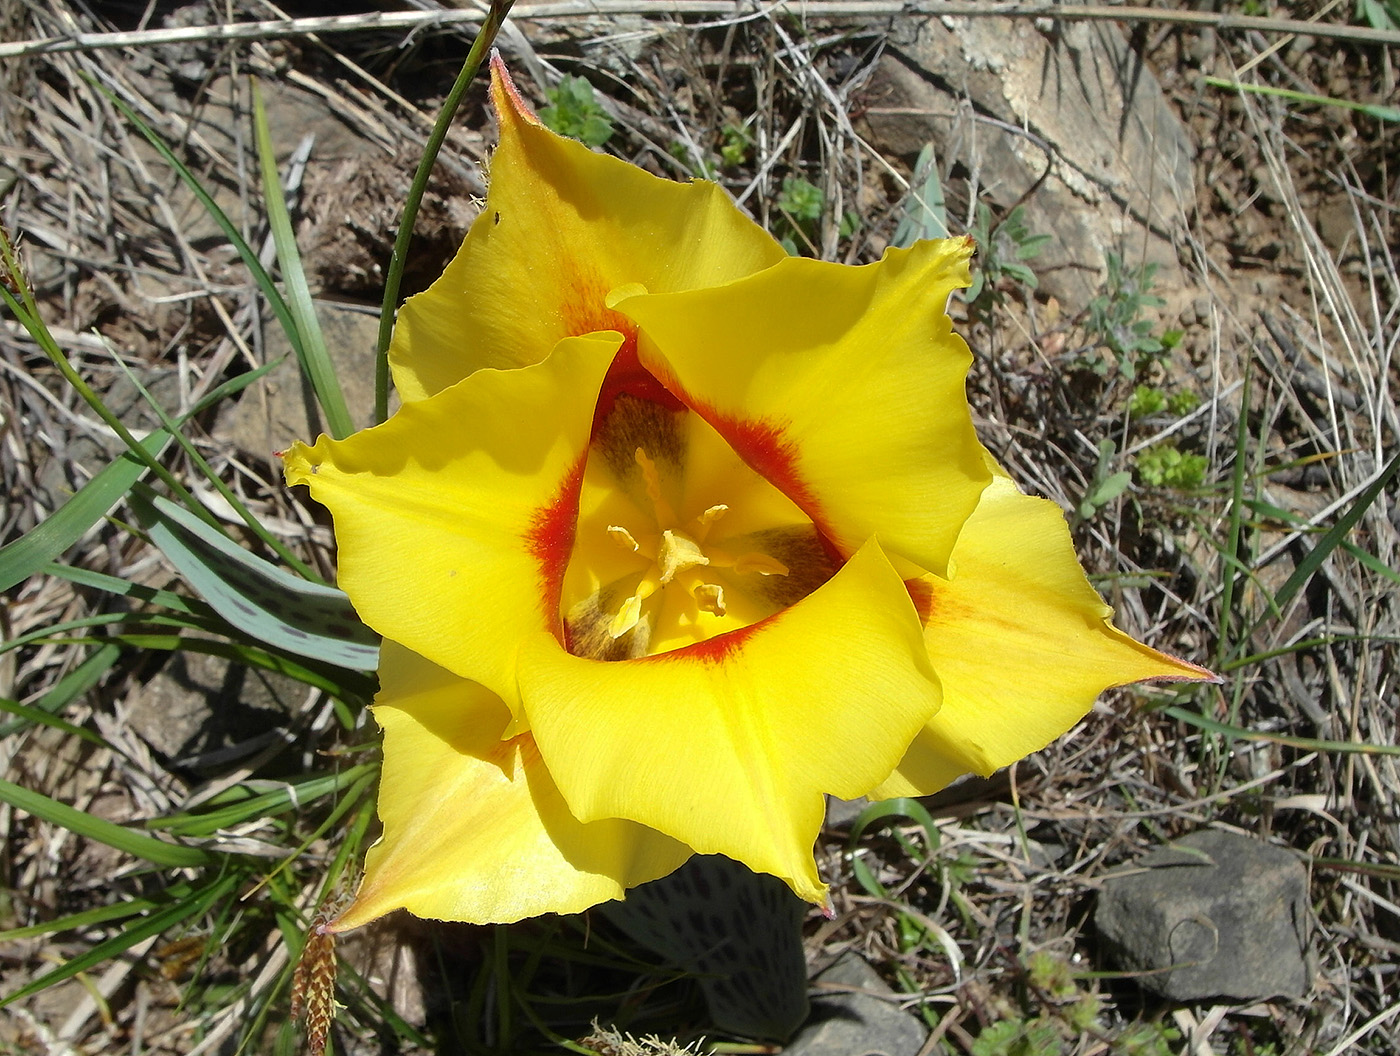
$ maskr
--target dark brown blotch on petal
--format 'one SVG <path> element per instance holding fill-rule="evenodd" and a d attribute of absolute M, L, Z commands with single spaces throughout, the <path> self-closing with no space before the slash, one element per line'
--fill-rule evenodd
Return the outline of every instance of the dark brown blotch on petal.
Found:
<path fill-rule="evenodd" d="M 682 416 L 689 412 L 672 410 L 650 400 L 620 392 L 615 398 L 612 409 L 598 423 L 593 441 L 594 451 L 602 456 L 609 471 L 634 500 L 644 508 L 649 508 L 645 496 L 645 486 L 634 454 L 640 448 L 656 463 L 663 481 L 680 479 L 684 466 L 686 442 L 682 427 Z"/>
<path fill-rule="evenodd" d="M 787 567 L 788 575 L 766 575 L 756 572 L 739 573 L 727 568 L 724 574 L 735 586 L 752 596 L 762 598 L 778 608 L 785 608 L 798 602 L 829 580 L 839 570 L 814 526 L 792 526 L 764 530 L 723 539 L 723 549 L 736 556 L 748 552 L 757 552 L 773 557 Z"/>
<path fill-rule="evenodd" d="M 618 638 L 612 637 L 609 628 L 614 616 L 629 595 L 621 588 L 605 588 L 598 593 L 575 604 L 565 618 L 565 648 L 575 656 L 604 661 L 635 659 L 645 655 L 650 638 L 650 623 L 645 613 L 634 628 Z"/>

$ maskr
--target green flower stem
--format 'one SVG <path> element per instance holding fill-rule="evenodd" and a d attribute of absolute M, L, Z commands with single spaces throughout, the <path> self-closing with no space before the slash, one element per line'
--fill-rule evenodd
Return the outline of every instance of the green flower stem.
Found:
<path fill-rule="evenodd" d="M 492 0 L 489 10 L 459 74 L 442 107 L 426 144 L 405 203 L 404 210 L 391 255 L 382 302 L 376 355 L 374 424 L 382 422 L 388 417 L 389 371 L 387 358 L 405 261 L 420 204 L 432 169 L 456 112 L 470 84 L 475 77 L 514 0 Z"/>

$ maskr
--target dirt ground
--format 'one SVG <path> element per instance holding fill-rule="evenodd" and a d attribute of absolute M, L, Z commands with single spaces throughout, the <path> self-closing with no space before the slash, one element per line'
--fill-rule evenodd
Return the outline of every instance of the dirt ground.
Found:
<path fill-rule="evenodd" d="M 959 785 L 929 802 L 941 843 L 932 868 L 888 834 L 867 838 L 862 853 L 887 894 L 877 898 L 854 880 L 843 829 L 833 825 L 819 857 L 837 892 L 835 918 L 806 923 L 811 969 L 857 949 L 934 1029 L 928 1053 L 1398 1054 L 1395 965 L 1400 962 L 1400 778 L 1395 763 L 1396 576 L 1400 507 L 1394 482 L 1369 499 L 1348 541 L 1283 606 L 1275 600 L 1326 529 L 1358 503 L 1395 453 L 1400 226 L 1400 121 L 1363 109 L 1396 105 L 1396 47 L 1261 31 L 1223 31 L 1161 22 L 1123 26 L 1127 51 L 1156 73 L 1161 98 L 1189 140 L 1192 196 L 1153 237 L 1165 248 L 1153 295 L 1128 321 L 1172 342 L 1125 371 L 1104 344 L 1091 295 L 1104 282 L 1104 256 L 1041 269 L 1035 289 L 1007 272 L 983 302 L 950 309 L 977 356 L 969 390 L 983 438 L 1023 485 L 1069 510 L 1082 557 L 1123 625 L 1161 649 L 1217 667 L 1226 682 L 1209 694 L 1110 693 L 1070 737 L 996 778 Z M 237 257 L 200 205 L 112 103 L 118 98 L 164 135 L 265 259 L 271 259 L 250 122 L 249 81 L 260 85 L 312 288 L 357 420 L 368 421 L 376 314 L 390 247 L 421 144 L 463 56 L 471 27 L 423 29 L 91 47 L 0 60 L 0 222 L 21 241 L 23 266 L 50 328 L 79 371 L 133 430 L 159 425 L 118 361 L 172 412 L 288 350 Z M 500 43 L 528 97 L 542 107 L 562 74 L 587 76 L 614 130 L 604 149 L 672 178 L 717 177 L 766 227 L 831 260 L 872 261 L 892 242 L 920 184 L 914 147 L 891 131 L 884 78 L 913 17 L 663 16 L 638 3 L 622 14 L 518 19 Z M 0 744 L 6 779 L 121 825 L 175 811 L 217 784 L 276 782 L 340 743 L 326 698 L 209 657 L 129 653 L 60 712 L 100 744 L 53 725 L 9 723 Z M 1148 848 L 1208 825 L 1293 848 L 1309 865 L 1315 964 L 1307 998 L 1244 1003 L 1162 1003 L 1107 970 L 1088 919 L 1101 879 Z M 249 1006 L 242 983 L 283 970 L 282 921 L 249 910 L 249 925 L 150 935 L 120 957 L 0 1011 L 0 1052 L 229 1052 Z M 0 320 L 0 528 L 7 543 L 33 530 L 122 448 L 15 322 Z M 446 1022 L 485 999 L 441 978 L 517 941 L 405 921 L 341 950 L 416 1033 L 357 1005 L 337 1042 L 349 1051 L 508 1051 Z M 329 530 L 283 488 L 273 451 L 315 430 L 290 367 L 193 419 L 197 449 L 261 519 L 325 570 L 332 563 Z M 14 929 L 148 895 L 155 882 L 120 853 L 4 804 L 0 929 Z M 476 214 L 491 130 L 479 85 L 459 114 L 418 221 L 403 292 L 421 290 L 444 266 Z M 213 24 L 228 17 L 222 6 L 0 2 L 0 40 Z M 3 635 L 7 640 L 126 604 L 56 576 L 35 576 L 4 594 Z M 112 937 L 101 915 L 56 935 L 17 937 L 0 949 L 0 994 Z M 67 563 L 157 587 L 180 586 L 149 546 L 112 522 L 86 535 Z M 976 151 L 939 162 L 950 231 L 971 229 L 980 195 L 997 225 L 1044 188 L 1002 199 Z M 0 695 L 28 705 L 74 674 L 80 657 L 58 636 L 0 654 Z M 288 902 L 310 914 L 318 871 L 336 849 L 324 835 L 308 844 Z M 1165 447 L 1204 460 L 1197 480 L 1151 476 Z M 817 216 L 795 216 L 784 181 L 799 177 L 824 191 Z M 991 1043 L 991 1025 L 1046 1023 L 1051 1041 Z M 1244 9 L 1246 13 L 1345 22 L 1348 6 Z M 1247 81 L 1351 105 L 1219 89 L 1205 78 Z M 1191 398 L 1141 416 L 1130 408 L 1141 386 Z M 250 1051 L 292 1051 L 283 1008 Z M 1251 734 L 1225 739 L 1168 711 L 1176 706 Z M 1054 989 L 1030 965 L 1041 952 L 1069 973 Z M 305 832 L 224 834 L 296 848 Z M 662 999 L 680 1024 L 694 1023 L 694 998 Z M 540 992 L 574 997 L 576 982 L 544 973 Z M 270 3 L 236 3 L 241 18 L 281 18 Z M 1147 234 L 1118 246 L 1130 269 L 1141 263 Z M 269 750 L 268 728 L 295 730 L 296 746 Z M 613 964 L 606 981 L 626 993 L 637 978 Z M 1094 1002 L 1093 1025 L 1080 1029 L 1069 1010 Z M 933 919 L 941 943 L 909 922 Z M 994 122 L 968 100 L 967 121 Z"/>

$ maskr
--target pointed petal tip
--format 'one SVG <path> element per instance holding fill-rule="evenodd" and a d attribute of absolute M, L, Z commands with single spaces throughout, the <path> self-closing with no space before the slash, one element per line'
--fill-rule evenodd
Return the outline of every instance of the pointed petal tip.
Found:
<path fill-rule="evenodd" d="M 1224 677 L 1206 668 L 1168 653 L 1157 651 L 1159 656 L 1171 665 L 1172 670 L 1150 677 L 1143 681 L 1162 682 L 1199 682 L 1218 685 L 1225 683 Z"/>
<path fill-rule="evenodd" d="M 498 50 L 493 49 L 490 57 L 491 75 L 491 101 L 503 128 L 512 121 L 517 119 L 533 125 L 540 126 L 541 122 L 520 94 Z"/>
<path fill-rule="evenodd" d="M 361 905 L 361 900 L 357 898 L 352 904 L 336 917 L 318 929 L 323 933 L 334 935 L 340 935 L 360 928 L 386 915 L 392 910 L 371 911 L 367 913 Z"/>

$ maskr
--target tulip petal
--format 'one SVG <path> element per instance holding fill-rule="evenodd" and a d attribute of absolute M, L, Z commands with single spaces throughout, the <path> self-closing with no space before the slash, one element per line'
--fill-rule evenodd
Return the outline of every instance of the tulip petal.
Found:
<path fill-rule="evenodd" d="M 387 423 L 336 442 L 323 435 L 313 447 L 295 443 L 285 456 L 287 482 L 309 484 L 313 496 L 332 511 L 340 553 L 340 583 L 366 624 L 462 677 L 478 681 L 518 708 L 515 668 L 519 643 L 535 631 L 563 634 L 558 612 L 560 588 L 573 543 L 578 492 L 596 396 L 620 340 L 616 332 L 563 340 L 546 362 L 518 370 L 480 372 L 430 399 L 404 405 Z"/>
<path fill-rule="evenodd" d="M 915 565 L 902 574 L 946 573 L 949 553 L 988 478 L 963 391 L 970 354 L 944 311 L 951 290 L 968 284 L 969 241 L 947 240 L 891 251 L 879 263 L 856 268 L 794 257 L 751 277 L 717 288 L 665 295 L 639 295 L 617 301 L 617 308 L 643 328 L 638 350 L 641 363 L 685 404 L 702 415 L 750 466 L 789 496 L 845 556 L 877 532 L 886 553 Z"/>
<path fill-rule="evenodd" d="M 720 853 L 784 879 L 800 897 L 820 904 L 826 896 L 814 865 L 813 844 L 823 819 L 823 792 L 848 798 L 866 792 L 896 765 L 910 739 L 938 707 L 938 684 L 929 664 L 916 611 L 901 580 L 878 545 L 871 540 L 829 581 L 799 603 L 748 628 L 687 648 L 640 659 L 606 662 L 571 656 L 547 635 L 537 635 L 521 649 L 521 693 L 540 751 L 576 817 L 585 820 L 623 816 L 675 837 L 700 853 Z"/>
<path fill-rule="evenodd" d="M 786 258 L 783 250 L 768 234 L 737 210 L 719 186 L 701 181 L 685 184 L 665 180 L 548 131 L 524 107 L 501 66 L 493 66 L 492 99 L 500 121 L 500 143 L 491 157 L 488 199 L 455 258 L 427 291 L 409 299 L 399 313 L 390 354 L 396 388 L 405 402 L 425 398 L 483 367 L 510 368 L 538 362 L 561 338 L 606 329 L 631 329 L 627 320 L 606 308 L 605 297 L 614 288 L 638 283 L 657 293 L 714 285 L 757 271 Z"/>
<path fill-rule="evenodd" d="M 943 708 L 916 737 L 894 775 L 871 794 L 876 798 L 931 794 L 965 773 L 989 774 L 1043 747 L 1081 720 L 1104 689 L 1150 679 L 1187 680 L 1212 679 L 1210 672 L 1147 647 L 1111 625 L 1112 609 L 1098 596 L 1079 566 L 1062 512 L 1054 503 L 1022 494 L 999 467 L 952 554 L 957 573 L 951 581 L 928 577 L 923 584 L 931 594 L 924 638 L 943 687 Z"/>
<path fill-rule="evenodd" d="M 384 761 L 378 810 L 385 834 L 367 854 L 364 877 L 352 905 L 335 921 L 331 930 L 346 931 L 402 907 L 420 917 L 478 923 L 506 923 L 547 912 L 572 913 L 624 895 L 625 889 L 664 876 L 682 864 L 692 853 L 684 845 L 633 822 L 613 819 L 581 824 L 568 810 L 528 734 L 502 741 L 501 735 L 512 716 L 502 701 L 480 685 L 460 678 L 387 640 L 380 667 L 381 688 L 373 714 L 384 730 Z"/>

